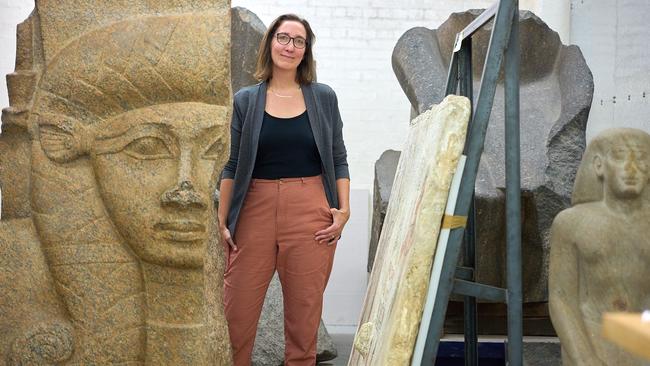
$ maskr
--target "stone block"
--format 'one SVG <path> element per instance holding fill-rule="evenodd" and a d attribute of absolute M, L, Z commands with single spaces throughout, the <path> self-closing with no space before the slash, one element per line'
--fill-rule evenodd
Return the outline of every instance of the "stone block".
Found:
<path fill-rule="evenodd" d="M 154 2 L 143 0 L 119 2 L 65 1 L 37 1 L 34 12 L 19 26 L 16 72 L 9 76 L 10 107 L 3 110 L 3 130 L 0 139 L 0 182 L 3 186 L 3 217 L 0 223 L 0 314 L 0 359 L 10 365 L 88 365 L 92 364 L 173 365 L 231 365 L 232 359 L 222 300 L 224 255 L 216 226 L 216 213 L 209 197 L 227 157 L 231 109 L 230 48 L 230 2 L 221 0 Z"/>
<path fill-rule="evenodd" d="M 561 351 L 560 344 L 555 337 L 550 339 L 546 339 L 542 341 L 533 341 L 524 339 L 523 348 L 523 366 L 562 366 Z"/>
<path fill-rule="evenodd" d="M 255 71 L 259 46 L 267 27 L 261 21 L 256 14 L 245 8 L 235 6 L 232 10 L 232 23 L 231 27 L 232 41 L 231 57 L 232 79 L 232 89 L 234 93 L 245 86 L 254 84 L 258 82 L 253 76 Z"/>

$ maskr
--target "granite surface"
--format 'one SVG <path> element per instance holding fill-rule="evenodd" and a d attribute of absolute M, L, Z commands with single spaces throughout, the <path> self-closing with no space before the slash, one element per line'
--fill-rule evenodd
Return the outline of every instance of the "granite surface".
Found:
<path fill-rule="evenodd" d="M 521 10 L 519 19 L 521 58 L 520 87 L 521 149 L 522 225 L 524 302 L 548 301 L 547 291 L 550 226 L 557 213 L 569 206 L 571 191 L 581 157 L 586 144 L 585 130 L 593 94 L 593 77 L 578 47 L 573 45 L 563 45 L 557 33 L 531 12 Z M 475 188 L 477 221 L 476 262 L 475 278 L 478 282 L 506 288 L 505 261 L 505 220 L 504 103 L 503 74 L 498 81 Z M 449 63 L 456 34 L 480 14 L 481 9 L 452 14 L 438 29 L 414 28 L 406 32 L 398 41 L 394 49 L 392 59 L 394 71 L 416 114 L 441 101 L 444 96 Z M 490 23 L 472 36 L 474 92 L 478 93 L 480 79 L 492 27 Z"/>
<path fill-rule="evenodd" d="M 165 2 L 138 1 L 64 1 L 40 0 L 29 18 L 18 26 L 18 49 L 15 73 L 8 75 L 10 107 L 3 110 L 3 132 L 0 136 L 0 183 L 3 187 L 3 216 L 0 228 L 2 263 L 0 267 L 1 313 L 0 359 L 10 365 L 45 364 L 231 365 L 231 354 L 222 301 L 223 253 L 215 226 L 216 214 L 210 198 L 228 153 L 231 106 L 230 51 L 230 1 L 196 0 Z"/>

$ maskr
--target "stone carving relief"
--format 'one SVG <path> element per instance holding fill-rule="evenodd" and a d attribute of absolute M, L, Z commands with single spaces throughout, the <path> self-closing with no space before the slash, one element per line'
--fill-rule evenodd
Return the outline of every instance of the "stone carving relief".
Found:
<path fill-rule="evenodd" d="M 3 219 L 0 225 L 0 287 L 6 295 L 0 303 L 4 318 L 0 320 L 0 357 L 10 365 L 39 364 L 230 365 L 230 346 L 222 306 L 223 258 L 211 196 L 228 153 L 231 105 L 230 72 L 230 2 L 217 0 L 103 2 L 41 1 L 27 20 L 18 27 L 18 53 L 15 72 L 7 77 L 11 106 L 3 111 L 3 133 L 0 137 L 0 156 L 17 157 L 16 161 L 0 160 L 0 179 L 3 189 Z"/>
<path fill-rule="evenodd" d="M 587 148 L 578 172 L 572 197 L 573 206 L 559 213 L 552 226 L 549 287 L 549 302 L 553 324 L 561 341 L 563 365 L 617 366 L 648 365 L 601 337 L 602 314 L 609 311 L 640 312 L 650 307 L 650 266 L 650 228 L 647 224 L 650 220 L 650 135 L 640 130 L 625 128 L 607 130 L 593 139 Z"/>
<path fill-rule="evenodd" d="M 404 154 L 400 157 L 393 192 L 395 199 L 390 202 L 386 216 L 386 223 L 380 239 L 375 265 L 372 271 L 348 365 L 406 365 L 410 364 L 427 295 L 427 290 L 432 272 L 432 265 L 436 250 L 443 217 L 453 179 L 464 147 L 471 106 L 468 98 L 457 96 L 447 96 L 442 102 L 416 117 L 411 124 Z"/>

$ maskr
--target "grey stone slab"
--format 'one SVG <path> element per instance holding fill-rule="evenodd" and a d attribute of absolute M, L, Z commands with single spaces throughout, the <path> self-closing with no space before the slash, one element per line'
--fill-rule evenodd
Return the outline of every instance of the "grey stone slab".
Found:
<path fill-rule="evenodd" d="M 231 10 L 232 17 L 231 30 L 232 38 L 231 49 L 232 89 L 234 93 L 243 87 L 258 82 L 253 76 L 255 71 L 258 51 L 260 43 L 266 30 L 266 26 L 261 21 L 256 14 L 245 8 L 239 7 L 235 7 Z"/>
<path fill-rule="evenodd" d="M 400 156 L 400 152 L 393 150 L 386 150 L 375 163 L 375 174 L 373 196 L 373 208 L 370 245 L 367 270 L 370 272 L 372 268 L 382 227 L 385 217 L 396 171 Z"/>

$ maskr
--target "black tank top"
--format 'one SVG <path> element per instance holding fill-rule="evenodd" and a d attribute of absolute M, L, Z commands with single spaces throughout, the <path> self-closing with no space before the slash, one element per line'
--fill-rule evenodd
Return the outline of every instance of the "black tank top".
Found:
<path fill-rule="evenodd" d="M 321 174 L 321 162 L 309 121 L 308 115 L 306 111 L 298 116 L 290 118 L 280 118 L 272 116 L 265 111 L 259 139 L 257 154 L 252 177 L 259 179 L 273 179 L 303 177 L 315 176 Z"/>

